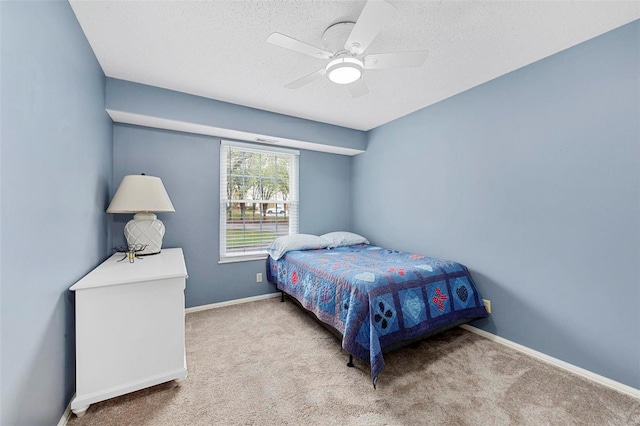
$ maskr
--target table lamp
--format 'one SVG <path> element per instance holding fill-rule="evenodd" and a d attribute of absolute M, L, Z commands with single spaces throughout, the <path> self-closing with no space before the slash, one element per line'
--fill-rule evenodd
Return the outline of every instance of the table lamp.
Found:
<path fill-rule="evenodd" d="M 160 253 L 162 244 L 162 240 L 165 233 L 165 226 L 156 216 L 156 212 L 176 212 L 160 178 L 142 174 L 140 175 L 128 175 L 123 178 L 108 208 L 106 213 L 134 213 L 134 217 L 126 224 L 124 232 L 129 248 L 146 246 L 144 250 L 138 251 L 136 255 L 150 255 Z"/>

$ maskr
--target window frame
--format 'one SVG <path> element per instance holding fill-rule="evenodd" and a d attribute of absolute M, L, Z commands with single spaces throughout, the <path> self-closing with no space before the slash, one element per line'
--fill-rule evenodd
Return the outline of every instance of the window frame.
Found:
<path fill-rule="evenodd" d="M 289 226 L 288 235 L 297 234 L 299 227 L 299 151 L 285 148 L 259 145 L 248 143 L 225 140 L 220 140 L 220 213 L 219 236 L 219 263 L 227 263 L 265 259 L 268 255 L 266 249 L 238 252 L 229 252 L 227 245 L 227 203 L 254 202 L 259 201 L 243 199 L 239 200 L 229 199 L 227 189 L 228 163 L 227 165 L 228 154 L 231 150 L 269 155 L 273 156 L 288 157 L 290 162 L 289 179 L 289 191 L 288 200 L 271 199 L 267 200 L 259 200 L 263 203 L 280 205 L 286 203 L 289 207 Z M 273 179 L 277 179 L 277 175 L 273 175 Z M 245 193 L 249 189 L 243 187 Z M 273 195 L 277 197 L 277 193 Z"/>

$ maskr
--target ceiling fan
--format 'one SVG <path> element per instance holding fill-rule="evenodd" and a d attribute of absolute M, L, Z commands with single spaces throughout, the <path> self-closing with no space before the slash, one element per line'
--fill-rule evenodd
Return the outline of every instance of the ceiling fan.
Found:
<path fill-rule="evenodd" d="M 384 25 L 393 15 L 396 10 L 394 6 L 381 0 L 368 0 L 356 22 L 342 22 L 331 25 L 324 32 L 322 36 L 324 49 L 318 48 L 277 32 L 273 33 L 265 40 L 269 43 L 320 59 L 329 60 L 325 67 L 285 85 L 286 88 L 295 89 L 325 76 L 334 83 L 346 85 L 353 97 L 358 97 L 366 94 L 369 90 L 363 79 L 363 71 L 373 69 L 383 69 L 407 67 L 418 67 L 422 66 L 428 54 L 428 50 L 362 55 L 381 30 Z"/>

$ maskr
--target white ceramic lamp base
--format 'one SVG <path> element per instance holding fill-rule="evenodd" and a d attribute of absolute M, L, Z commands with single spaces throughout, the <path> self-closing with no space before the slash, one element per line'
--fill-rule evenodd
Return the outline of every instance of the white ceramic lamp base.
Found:
<path fill-rule="evenodd" d="M 152 213 L 136 213 L 133 219 L 126 224 L 124 232 L 127 243 L 129 247 L 140 245 L 146 247 L 144 250 L 137 252 L 137 255 L 145 255 L 156 254 L 161 251 L 162 241 L 165 231 L 165 225 Z"/>

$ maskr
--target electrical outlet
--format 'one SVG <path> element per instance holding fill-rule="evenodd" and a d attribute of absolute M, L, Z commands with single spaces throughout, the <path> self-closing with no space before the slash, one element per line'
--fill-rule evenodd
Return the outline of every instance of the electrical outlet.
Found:
<path fill-rule="evenodd" d="M 256 276 L 256 282 L 260 283 L 261 281 L 262 283 L 262 273 L 257 273 Z"/>
<path fill-rule="evenodd" d="M 490 300 L 486 299 L 482 299 L 484 305 L 488 313 L 491 313 L 491 304 Z"/>

